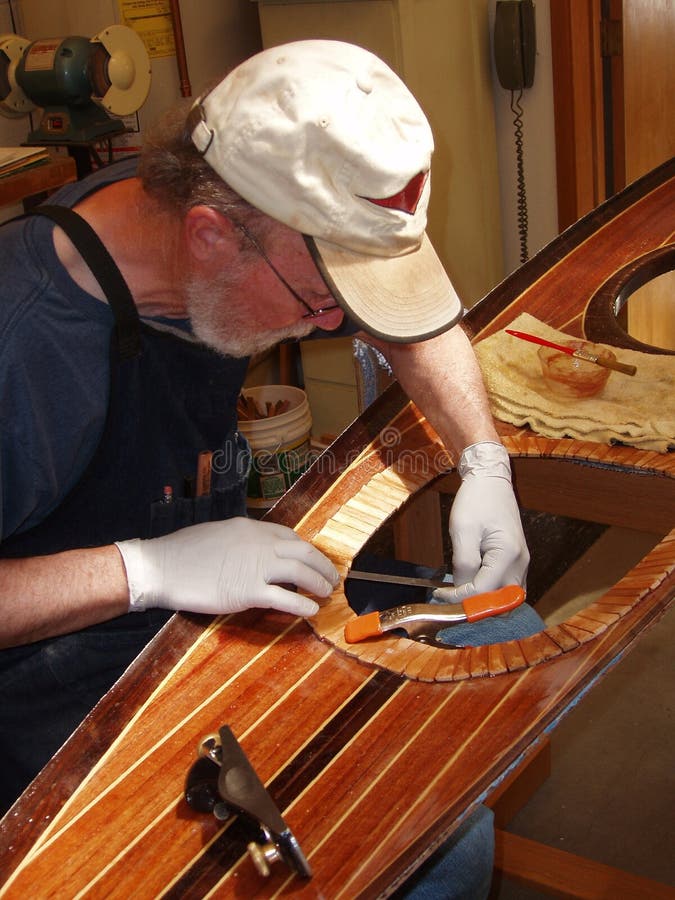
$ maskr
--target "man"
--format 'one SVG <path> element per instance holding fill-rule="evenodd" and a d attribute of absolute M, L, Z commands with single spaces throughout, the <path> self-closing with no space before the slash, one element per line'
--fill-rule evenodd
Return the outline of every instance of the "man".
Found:
<path fill-rule="evenodd" d="M 12 223 L 1 230 L 0 257 L 4 275 L 0 319 L 2 404 L 0 589 L 2 596 L 0 699 L 3 710 L 3 800 L 9 804 L 175 609 L 222 614 L 258 605 L 309 617 L 317 602 L 282 585 L 295 584 L 303 593 L 326 598 L 337 583 L 337 571 L 324 555 L 283 527 L 244 519 L 247 450 L 236 428 L 236 402 L 250 355 L 284 340 L 315 332 L 358 333 L 383 351 L 406 392 L 417 402 L 457 458 L 463 481 L 450 517 L 455 587 L 444 601 L 525 580 L 528 556 L 511 485 L 508 457 L 498 440 L 470 342 L 458 324 L 462 307 L 424 232 L 430 187 L 431 132 L 421 109 L 399 79 L 380 60 L 361 49 L 337 42 L 307 41 L 264 52 L 245 62 L 144 148 L 138 171 L 134 160 L 118 164 L 58 193 L 45 213 Z M 213 470 L 210 494 L 196 497 L 190 487 L 198 452 L 223 450 L 232 464 Z M 164 486 L 172 486 L 171 503 L 163 502 Z"/>

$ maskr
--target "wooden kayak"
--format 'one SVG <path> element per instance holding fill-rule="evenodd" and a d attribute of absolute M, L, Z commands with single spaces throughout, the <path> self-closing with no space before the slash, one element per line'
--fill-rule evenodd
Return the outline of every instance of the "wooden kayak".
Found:
<path fill-rule="evenodd" d="M 610 524 L 626 524 L 655 533 L 655 547 L 589 608 L 531 638 L 471 649 L 440 649 L 389 635 L 355 645 L 344 644 L 343 629 L 351 614 L 341 585 L 311 622 L 257 610 L 222 618 L 176 614 L 58 752 L 0 823 L 0 897 L 269 897 L 290 893 L 298 897 L 373 897 L 390 893 L 424 860 L 521 757 L 666 609 L 675 594 L 675 466 L 674 455 L 566 439 L 554 440 L 506 425 L 500 427 L 526 501 Z M 506 326 L 523 310 L 566 332 L 624 346 L 636 346 L 615 321 L 613 301 L 626 284 L 672 266 L 675 229 L 675 163 L 671 161 L 638 181 L 574 225 L 491 292 L 467 316 L 477 341 Z M 449 486 L 452 461 L 440 463 L 437 435 L 395 383 L 330 448 L 330 465 L 321 457 L 267 515 L 318 544 L 346 574 L 353 558 L 380 526 L 416 494 Z M 223 821 L 191 809 L 184 797 L 185 782 L 201 739 L 228 724 L 297 839 L 314 875 L 307 880 L 278 863 L 264 879 L 251 863 L 239 819 Z M 392 453 L 385 437 L 390 426 L 406 437 Z"/>

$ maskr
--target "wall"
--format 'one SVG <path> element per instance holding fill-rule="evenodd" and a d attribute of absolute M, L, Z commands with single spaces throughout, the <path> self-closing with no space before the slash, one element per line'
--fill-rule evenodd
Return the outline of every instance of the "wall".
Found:
<path fill-rule="evenodd" d="M 191 85 L 195 95 L 205 83 L 260 47 L 259 8 L 270 44 L 305 36 L 327 36 L 359 41 L 369 45 L 401 73 L 424 105 L 435 132 L 434 186 L 429 231 L 466 305 L 474 303 L 519 264 L 516 200 L 515 155 L 510 95 L 499 86 L 492 60 L 492 33 L 496 0 L 356 0 L 280 3 L 245 0 L 182 0 L 181 9 Z M 557 234 L 549 0 L 536 0 L 537 56 L 535 82 L 522 98 L 526 186 L 529 215 L 529 247 L 531 255 Z M 69 34 L 93 35 L 105 25 L 121 21 L 116 0 L 13 0 L 12 7 L 18 14 L 17 30 L 31 39 Z M 139 115 L 141 129 L 181 96 L 175 57 L 152 60 L 153 79 L 150 96 Z M 327 405 L 332 419 L 321 420 L 321 430 L 338 431 L 356 412 L 356 391 L 350 367 L 341 357 L 329 382 L 333 392 Z M 0 117 L 0 144 L 20 144 L 29 130 L 28 119 L 11 120 Z M 332 367 L 325 358 L 305 361 L 311 378 Z M 0 28 L 7 30 L 8 0 L 0 0 Z M 349 355 L 349 341 L 342 352 Z"/>
<path fill-rule="evenodd" d="M 325 37 L 354 41 L 378 53 L 403 77 L 427 113 L 436 139 L 428 232 L 465 304 L 470 306 L 520 263 L 516 213 L 515 156 L 510 95 L 499 86 L 492 60 L 492 37 L 496 0 L 259 0 L 264 46 L 300 38 Z M 533 253 L 557 234 L 557 218 L 549 11 L 548 0 L 537 0 L 536 21 L 538 50 L 535 83 L 522 99 L 526 181 L 530 224 L 529 252 Z M 311 344 L 301 347 L 306 387 L 319 430 L 339 432 L 358 411 L 350 341 L 345 342 L 340 355 L 329 359 Z"/>
<path fill-rule="evenodd" d="M 534 84 L 523 92 L 521 104 L 524 111 L 522 116 L 524 168 L 528 214 L 528 245 L 530 257 L 558 234 L 557 215 L 553 91 L 551 59 L 550 0 L 535 0 L 536 41 L 537 47 Z M 516 154 L 514 138 L 513 114 L 510 108 L 511 94 L 500 86 L 492 61 L 492 76 L 497 144 L 503 250 L 505 273 L 510 273 L 520 265 L 520 250 L 517 214 Z M 492 0 L 490 14 L 490 39 L 492 43 L 495 16 L 496 0 Z"/>
<path fill-rule="evenodd" d="M 256 5 L 247 0 L 200 0 L 191 3 L 183 1 L 180 8 L 192 94 L 196 95 L 206 84 L 261 47 Z M 13 0 L 10 8 L 15 12 L 17 32 L 30 39 L 71 35 L 93 36 L 106 25 L 122 23 L 118 0 Z M 175 56 L 151 58 L 152 82 L 149 96 L 138 115 L 142 130 L 181 96 L 179 79 Z M 0 144 L 9 145 L 20 143 L 30 129 L 28 118 L 13 121 L 0 116 Z M 6 0 L 0 3 L 0 23 L 7 30 L 9 4 Z"/>
<path fill-rule="evenodd" d="M 449 110 L 456 109 L 457 115 L 467 116 L 478 99 L 475 86 L 463 92 L 455 86 L 462 83 L 462 72 L 467 73 L 467 82 L 475 83 L 476 70 L 488 65 L 494 103 L 494 134 L 486 137 L 496 141 L 498 179 L 494 183 L 500 197 L 498 222 L 500 249 L 486 251 L 478 234 L 442 224 L 443 213 L 434 208 L 431 214 L 438 218 L 438 233 L 458 257 L 470 260 L 472 270 L 483 272 L 481 280 L 456 276 L 465 302 L 472 303 L 520 262 L 516 210 L 515 151 L 509 93 L 500 88 L 492 61 L 491 46 L 496 0 L 443 0 L 445 29 L 433 29 L 430 17 L 437 5 L 431 0 L 415 0 L 414 14 L 404 26 L 416 31 L 416 43 L 426 42 L 438 57 L 448 32 L 466 29 L 459 58 L 443 63 L 442 72 L 450 77 L 437 79 L 434 91 L 447 97 Z M 529 247 L 532 254 L 557 234 L 549 0 L 536 0 L 537 53 L 535 83 L 522 98 L 525 171 L 529 218 Z M 211 79 L 260 47 L 258 4 L 247 0 L 200 0 L 196 3 L 182 1 L 181 14 L 193 94 Z M 118 0 L 12 0 L 11 9 L 17 21 L 17 30 L 30 39 L 69 34 L 94 35 L 102 26 L 120 21 Z M 181 96 L 175 58 L 152 59 L 153 79 L 150 96 L 139 115 L 141 126 L 148 123 Z M 356 23 L 368 32 L 380 28 L 378 17 L 385 0 L 340 3 L 344 28 L 352 32 Z M 469 168 L 486 171 L 483 157 L 454 159 L 451 174 L 456 188 L 471 196 L 474 176 L 462 179 L 461 173 Z M 27 118 L 12 120 L 0 116 L 0 145 L 20 144 L 31 127 Z M 10 0 L 0 0 L 0 32 L 11 31 Z M 443 190 L 445 206 L 454 200 L 440 176 L 435 180 L 434 205 Z M 451 138 L 445 125 L 433 122 L 442 148 Z M 306 4 L 303 19 L 312 25 L 320 3 Z M 489 229 L 492 213 L 483 213 L 483 224 Z M 478 43 L 478 51 L 468 50 L 471 43 Z M 411 70 L 411 79 L 420 78 Z"/>
<path fill-rule="evenodd" d="M 673 94 L 675 90 L 675 67 L 672 60 L 675 43 L 675 10 L 671 0 L 652 0 L 648 2 L 633 0 L 624 3 L 623 20 L 626 179 L 629 183 L 675 155 L 675 117 L 673 113 Z M 675 272 L 671 271 L 649 282 L 633 295 L 627 305 L 628 329 L 633 336 L 644 342 L 675 351 Z"/>
<path fill-rule="evenodd" d="M 369 49 L 386 61 L 407 84 L 428 116 L 434 135 L 435 148 L 432 165 L 432 189 L 427 231 L 462 301 L 468 307 L 482 297 L 504 275 L 495 130 L 492 100 L 488 14 L 489 0 L 339 0 L 258 0 L 263 46 L 272 46 L 299 39 L 324 38 L 349 41 Z M 331 341 L 330 353 L 311 341 L 301 346 L 304 382 L 313 416 L 315 435 L 339 433 L 358 412 L 358 398 L 351 340 Z"/>
<path fill-rule="evenodd" d="M 461 299 L 468 307 L 485 294 L 503 275 L 496 147 L 493 116 L 488 27 L 488 0 L 350 0 L 282 0 L 259 0 L 263 45 L 269 46 L 303 38 L 329 38 L 354 42 L 377 53 L 405 80 L 427 114 L 434 133 L 435 149 L 432 167 L 432 187 L 428 233 Z"/>

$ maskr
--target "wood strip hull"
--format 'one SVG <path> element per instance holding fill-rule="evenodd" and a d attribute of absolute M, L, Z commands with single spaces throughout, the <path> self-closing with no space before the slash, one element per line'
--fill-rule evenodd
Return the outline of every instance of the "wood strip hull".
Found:
<path fill-rule="evenodd" d="M 659 522 L 664 536 L 652 552 L 588 609 L 532 638 L 470 651 L 440 650 L 384 638 L 372 659 L 355 659 L 340 642 L 346 614 L 337 595 L 325 604 L 313 626 L 278 614 L 254 611 L 220 620 L 177 614 L 103 700 L 0 823 L 1 897 L 46 896 L 136 897 L 271 896 L 291 890 L 299 897 L 372 897 L 391 891 L 440 841 L 541 734 L 552 728 L 572 703 L 624 654 L 671 602 L 675 591 L 672 487 L 675 476 L 671 458 L 657 454 L 636 457 L 630 449 L 549 441 L 523 430 L 502 429 L 514 461 L 550 459 L 590 472 L 611 471 L 639 496 L 640 485 L 655 484 L 665 499 Z M 293 526 L 347 566 L 367 535 L 422 486 L 440 477 L 449 460 L 438 461 L 436 437 L 395 385 L 331 447 L 330 471 L 310 470 L 271 512 L 269 518 Z M 502 327 L 524 309 L 556 326 L 584 334 L 587 302 L 615 271 L 647 251 L 671 243 L 675 232 L 674 167 L 671 163 L 580 223 L 487 297 L 470 317 L 479 338 Z M 244 854 L 245 838 L 237 825 L 219 826 L 213 817 L 192 812 L 183 799 L 184 782 L 201 738 L 228 723 L 281 808 L 315 873 L 305 882 L 276 865 L 269 880 L 262 880 Z M 406 439 L 395 446 L 382 438 L 392 426 Z M 419 451 L 426 466 L 423 474 L 410 464 L 410 451 Z"/>

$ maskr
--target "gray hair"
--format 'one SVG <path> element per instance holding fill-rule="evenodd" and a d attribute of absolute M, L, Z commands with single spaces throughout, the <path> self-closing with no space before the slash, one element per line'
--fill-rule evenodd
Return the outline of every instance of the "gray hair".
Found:
<path fill-rule="evenodd" d="M 189 124 L 190 101 L 184 101 L 168 111 L 148 132 L 141 153 L 138 171 L 144 190 L 163 208 L 182 216 L 191 208 L 198 205 L 205 205 L 218 211 L 235 222 L 245 224 L 263 223 L 266 217 L 226 184 L 203 158 L 192 142 Z"/>

